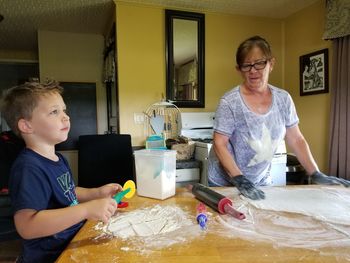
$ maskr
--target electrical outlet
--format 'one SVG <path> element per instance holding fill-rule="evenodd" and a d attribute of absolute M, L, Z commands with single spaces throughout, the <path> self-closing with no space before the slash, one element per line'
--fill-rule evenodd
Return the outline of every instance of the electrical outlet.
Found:
<path fill-rule="evenodd" d="M 144 115 L 143 113 L 134 113 L 134 123 L 137 124 L 143 124 L 145 120 Z"/>

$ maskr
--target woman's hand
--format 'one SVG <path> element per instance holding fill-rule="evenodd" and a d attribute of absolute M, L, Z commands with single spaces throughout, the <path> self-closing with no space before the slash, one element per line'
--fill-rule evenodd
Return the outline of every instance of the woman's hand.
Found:
<path fill-rule="evenodd" d="M 315 171 L 309 178 L 309 184 L 331 185 L 344 185 L 345 187 L 349 187 L 350 185 L 350 181 L 340 178 L 333 176 L 328 176 L 319 171 Z"/>
<path fill-rule="evenodd" d="M 230 178 L 230 182 L 235 185 L 242 195 L 253 200 L 265 199 L 265 195 L 263 191 L 254 186 L 254 184 L 245 177 L 242 175 L 238 175 Z"/>

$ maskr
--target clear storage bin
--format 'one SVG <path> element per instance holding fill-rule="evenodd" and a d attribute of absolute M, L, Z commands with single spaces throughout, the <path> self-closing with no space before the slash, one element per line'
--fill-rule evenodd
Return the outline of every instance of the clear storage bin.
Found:
<path fill-rule="evenodd" d="M 176 150 L 166 150 L 146 149 L 143 150 L 139 150 L 134 152 L 135 158 L 136 178 L 137 190 L 137 194 L 141 196 L 149 197 L 163 200 L 170 197 L 175 195 L 176 187 Z"/>

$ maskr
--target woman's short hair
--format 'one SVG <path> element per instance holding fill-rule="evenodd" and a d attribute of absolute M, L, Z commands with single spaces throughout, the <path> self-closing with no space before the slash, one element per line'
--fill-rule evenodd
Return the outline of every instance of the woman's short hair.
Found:
<path fill-rule="evenodd" d="M 254 47 L 258 47 L 263 53 L 266 59 L 269 60 L 273 58 L 273 57 L 269 43 L 263 38 L 259 36 L 254 36 L 247 39 L 240 44 L 236 52 L 236 62 L 238 66 L 241 66 L 244 62 L 245 59 L 247 55 Z"/>

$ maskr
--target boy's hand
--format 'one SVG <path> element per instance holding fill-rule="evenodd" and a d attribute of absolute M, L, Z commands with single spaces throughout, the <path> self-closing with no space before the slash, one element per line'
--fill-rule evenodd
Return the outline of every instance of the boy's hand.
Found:
<path fill-rule="evenodd" d="M 110 217 L 114 215 L 114 214 L 117 209 L 117 204 L 114 199 L 113 199 L 109 197 L 106 198 L 98 199 L 87 202 L 82 205 L 86 205 L 87 214 L 86 218 L 88 219 L 95 220 L 99 220 L 105 222 L 103 223 L 108 223 Z"/>
<path fill-rule="evenodd" d="M 100 198 L 110 197 L 111 198 L 117 193 L 121 191 L 122 191 L 122 186 L 119 186 L 121 185 L 114 183 L 110 183 L 112 184 L 107 184 L 98 188 L 99 190 L 99 194 Z"/>

